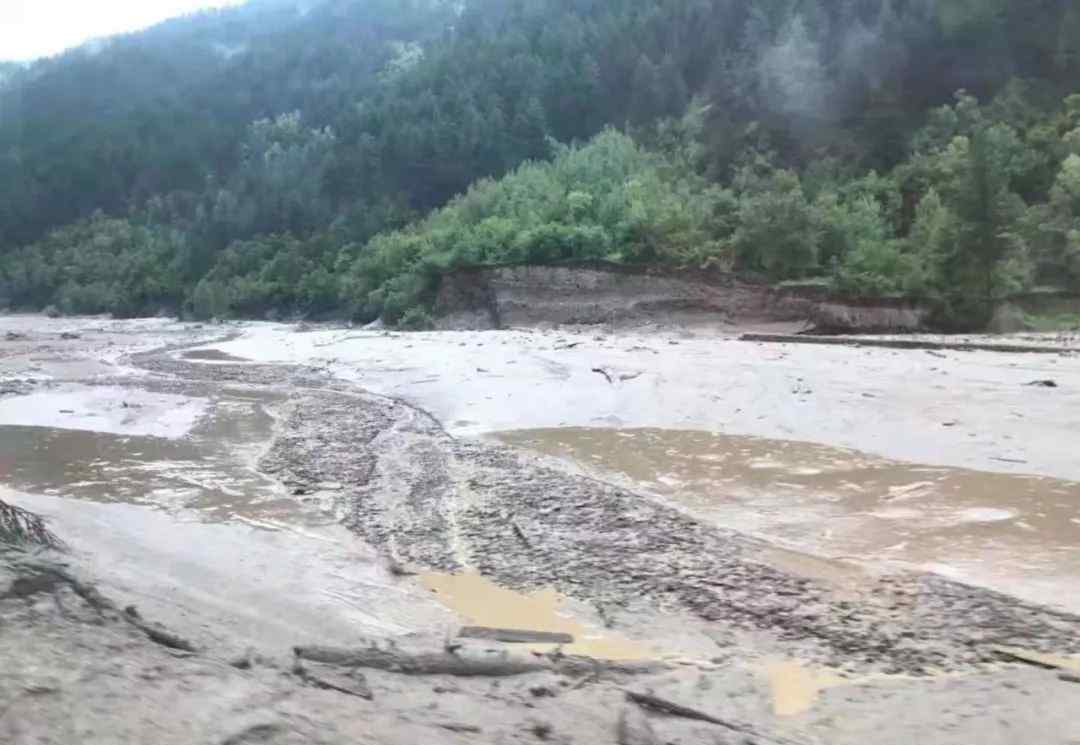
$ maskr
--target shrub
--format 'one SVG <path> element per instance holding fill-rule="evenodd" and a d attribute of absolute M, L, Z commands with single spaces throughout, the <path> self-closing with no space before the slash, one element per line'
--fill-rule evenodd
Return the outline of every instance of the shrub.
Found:
<path fill-rule="evenodd" d="M 413 331 L 430 330 L 435 326 L 432 318 L 427 312 L 420 308 L 414 307 L 405 312 L 396 325 L 400 328 Z"/>

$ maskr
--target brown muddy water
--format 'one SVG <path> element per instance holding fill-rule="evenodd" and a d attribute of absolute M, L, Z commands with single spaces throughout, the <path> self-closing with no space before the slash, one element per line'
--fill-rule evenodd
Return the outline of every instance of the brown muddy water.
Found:
<path fill-rule="evenodd" d="M 469 573 L 455 575 L 428 573 L 421 577 L 422 583 L 445 606 L 470 623 L 490 627 L 570 634 L 574 639 L 573 643 L 564 645 L 538 644 L 522 645 L 527 648 L 542 652 L 553 651 L 558 645 L 564 653 L 621 661 L 655 659 L 664 655 L 658 648 L 597 627 L 588 626 L 576 617 L 569 608 L 570 601 L 553 590 L 547 589 L 527 595 L 504 588 L 477 574 Z"/>
<path fill-rule="evenodd" d="M 901 463 L 853 451 L 806 443 L 741 437 L 696 431 L 569 428 L 503 433 L 495 436 L 503 442 L 571 462 L 588 474 L 650 492 L 723 526 L 751 533 L 793 549 L 835 559 L 847 559 L 876 566 L 925 569 L 1036 601 L 1080 611 L 1080 493 L 1080 483 L 1035 476 L 1023 476 Z"/>
<path fill-rule="evenodd" d="M 266 408 L 279 398 L 271 394 L 225 391 L 212 397 L 207 413 L 184 438 L 171 438 L 32 426 L 0 425 L 0 482 L 21 491 L 100 502 L 127 503 L 171 509 L 195 510 L 212 521 L 239 517 L 254 520 L 273 517 L 276 512 L 294 511 L 295 504 L 275 481 L 257 472 L 255 463 L 272 435 L 274 420 Z"/>
<path fill-rule="evenodd" d="M 201 643 L 236 645 L 358 644 L 369 634 L 397 634 L 442 627 L 449 614 L 423 592 L 396 585 L 373 549 L 343 527 L 333 512 L 334 490 L 297 497 L 271 477 L 257 471 L 258 460 L 272 441 L 275 425 L 272 410 L 287 394 L 236 388 L 197 387 L 183 395 L 167 394 L 174 408 L 184 406 L 200 412 L 189 432 L 169 438 L 59 427 L 0 425 L 0 497 L 43 516 L 67 545 L 71 556 L 106 592 Z M 72 425 L 91 427 L 100 422 L 145 431 L 153 418 L 168 415 L 168 409 L 150 405 L 159 387 L 145 384 L 138 387 L 80 388 L 58 394 L 63 406 L 73 406 Z M 35 404 L 49 422 L 57 399 L 47 392 Z M 122 405 L 121 400 L 133 402 L 123 407 L 124 421 L 105 415 Z"/>

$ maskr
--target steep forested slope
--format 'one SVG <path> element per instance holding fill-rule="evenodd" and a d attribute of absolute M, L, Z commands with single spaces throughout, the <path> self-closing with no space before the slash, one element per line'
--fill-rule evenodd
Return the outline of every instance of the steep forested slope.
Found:
<path fill-rule="evenodd" d="M 194 304 L 200 312 L 254 314 L 274 309 L 370 314 L 422 305 L 440 271 L 456 265 L 511 257 L 532 262 L 599 255 L 616 260 L 714 262 L 776 278 L 823 276 L 844 291 L 919 294 L 936 299 L 953 315 L 974 316 L 990 296 L 1049 277 L 1073 282 L 1080 273 L 1080 159 L 1076 99 L 1065 99 L 1080 76 L 1080 8 L 1068 0 L 495 0 L 255 0 L 246 6 L 184 18 L 6 73 L 0 87 L 0 243 L 4 301 L 20 307 L 56 302 L 66 310 L 135 313 Z M 552 156 L 580 165 L 568 181 L 526 169 L 513 177 L 533 189 L 480 187 L 449 214 L 405 227 L 479 181 Z M 564 153 L 554 143 L 586 142 L 607 127 L 617 128 L 580 152 Z M 611 189 L 610 174 L 616 172 L 652 190 Z M 498 194 L 522 201 L 510 208 Z"/>

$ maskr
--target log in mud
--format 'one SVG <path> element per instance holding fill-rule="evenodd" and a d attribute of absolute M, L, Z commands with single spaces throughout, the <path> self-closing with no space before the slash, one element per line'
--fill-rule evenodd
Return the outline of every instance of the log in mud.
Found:
<path fill-rule="evenodd" d="M 1064 355 L 1077 353 L 1076 347 L 1050 344 L 1016 344 L 983 342 L 979 343 L 939 341 L 925 339 L 883 338 L 852 336 L 838 336 L 807 334 L 781 334 L 747 333 L 739 337 L 741 341 L 772 344 L 794 344 L 908 350 L 974 352 L 979 351 L 1012 354 L 1031 354 Z"/>

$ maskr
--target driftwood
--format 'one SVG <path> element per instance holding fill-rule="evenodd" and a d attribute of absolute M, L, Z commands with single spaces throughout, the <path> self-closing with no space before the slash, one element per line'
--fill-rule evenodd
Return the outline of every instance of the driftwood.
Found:
<path fill-rule="evenodd" d="M 614 381 L 610 373 L 606 370 L 602 368 L 593 368 L 592 372 L 602 375 L 606 379 L 609 384 L 614 384 Z"/>
<path fill-rule="evenodd" d="M 1067 669 L 1063 666 L 1036 654 L 1023 650 L 997 646 L 990 648 L 995 655 L 1007 661 L 1029 665 L 1040 669 L 1058 672 L 1058 679 L 1064 682 L 1080 683 L 1080 675 Z"/>
<path fill-rule="evenodd" d="M 32 565 L 23 567 L 25 574 L 17 578 L 9 589 L 0 595 L 0 599 L 11 597 L 23 598 L 42 593 L 51 593 L 63 586 L 67 586 L 79 597 L 102 616 L 113 616 L 128 623 L 143 633 L 152 641 L 169 649 L 186 652 L 197 652 L 196 647 L 187 640 L 143 619 L 132 605 L 121 611 L 116 604 L 104 596 L 93 586 L 83 582 L 59 567 L 47 565 Z"/>
<path fill-rule="evenodd" d="M 531 543 L 524 531 L 516 521 L 512 520 L 511 519 L 510 524 L 513 531 L 518 538 L 526 548 L 532 548 Z"/>
<path fill-rule="evenodd" d="M 883 339 L 836 336 L 793 335 L 748 333 L 740 336 L 740 341 L 753 342 L 862 347 L 908 350 L 977 351 L 1036 354 L 1070 354 L 1080 351 L 1075 348 L 1061 346 L 984 343 L 954 343 L 909 339 Z"/>
<path fill-rule="evenodd" d="M 626 695 L 629 700 L 640 706 L 666 715 L 714 724 L 735 732 L 746 735 L 755 741 L 771 743 L 778 745 L 795 745 L 794 741 L 779 736 L 763 734 L 747 724 L 726 720 L 698 710 L 649 694 L 627 691 Z"/>
<path fill-rule="evenodd" d="M 331 690 L 369 700 L 373 700 L 373 695 L 364 676 L 355 669 L 349 670 L 337 666 L 307 661 L 298 660 L 293 671 L 302 679 L 309 684 L 322 689 Z"/>
<path fill-rule="evenodd" d="M 744 732 L 747 728 L 743 725 L 736 724 L 713 716 L 704 712 L 669 701 L 650 694 L 626 691 L 627 699 L 640 706 L 673 716 L 720 725 L 735 731 Z"/>
<path fill-rule="evenodd" d="M 346 650 L 323 647 L 298 647 L 293 650 L 299 659 L 348 667 L 376 669 L 410 675 L 447 675 L 465 677 L 506 677 L 553 669 L 552 662 L 540 657 L 517 657 L 500 650 L 482 650 L 476 651 L 462 648 L 450 653 L 444 650 L 433 652 L 411 652 L 388 645 L 384 647 L 373 645 L 366 648 Z"/>
<path fill-rule="evenodd" d="M 994 654 L 1003 659 L 1012 662 L 1024 664 L 1047 670 L 1060 670 L 1064 669 L 1060 665 L 1050 662 L 1035 654 L 1023 650 L 997 646 L 995 646 L 990 648 Z"/>
<path fill-rule="evenodd" d="M 459 733 L 481 733 L 483 730 L 479 727 L 474 725 L 469 725 L 450 723 L 443 723 L 438 725 L 440 728 Z"/>
<path fill-rule="evenodd" d="M 446 675 L 462 677 L 507 677 L 545 671 L 573 677 L 590 676 L 598 678 L 603 675 L 626 676 L 657 673 L 669 669 L 668 665 L 658 662 L 601 660 L 588 657 L 558 653 L 519 655 L 512 654 L 505 650 L 454 644 L 436 651 L 404 649 L 391 642 L 381 644 L 373 643 L 366 647 L 351 649 L 341 649 L 315 646 L 294 648 L 294 653 L 298 659 L 351 668 L 368 668 L 409 675 Z"/>
<path fill-rule="evenodd" d="M 458 636 L 462 638 L 488 640 L 510 643 L 567 644 L 574 643 L 574 635 L 562 633 L 472 626 L 461 628 Z"/>
<path fill-rule="evenodd" d="M 131 621 L 133 625 L 144 633 L 152 641 L 158 644 L 174 650 L 189 652 L 197 652 L 196 648 L 188 641 L 181 637 L 156 626 L 151 625 L 141 621 Z"/>

